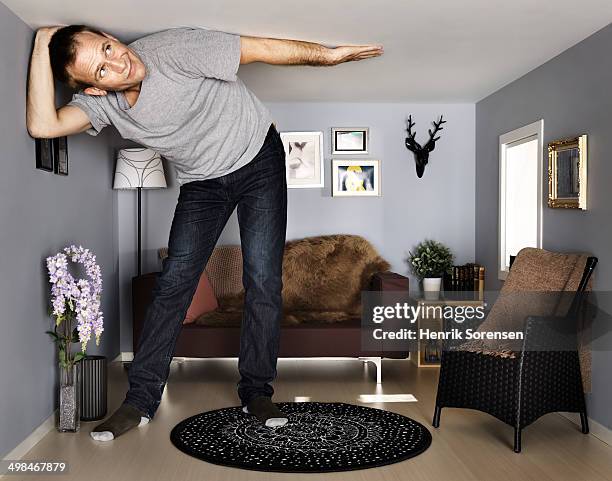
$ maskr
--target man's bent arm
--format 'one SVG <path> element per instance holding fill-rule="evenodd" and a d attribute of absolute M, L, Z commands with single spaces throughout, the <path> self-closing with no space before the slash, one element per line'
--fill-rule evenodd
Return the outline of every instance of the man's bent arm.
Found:
<path fill-rule="evenodd" d="M 31 136 L 37 138 L 52 138 L 81 132 L 91 127 L 87 114 L 76 106 L 65 106 L 57 110 L 55 106 L 55 97 L 54 80 L 50 63 L 48 44 L 53 34 L 58 27 L 38 29 L 31 60 L 28 84 L 26 115 L 27 129 Z"/>
<path fill-rule="evenodd" d="M 329 66 L 350 61 L 360 60 L 381 55 L 383 51 L 382 45 L 348 46 L 339 46 L 332 49 L 316 43 L 293 40 L 265 38 L 241 36 L 241 55 L 240 64 L 246 64 L 254 62 L 261 62 L 278 65 L 298 65 Z"/>

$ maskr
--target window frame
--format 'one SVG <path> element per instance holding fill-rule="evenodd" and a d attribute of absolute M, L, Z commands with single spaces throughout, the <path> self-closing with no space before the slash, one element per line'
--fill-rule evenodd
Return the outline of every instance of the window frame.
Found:
<path fill-rule="evenodd" d="M 505 265 L 506 213 L 506 156 L 508 148 L 516 145 L 534 136 L 537 141 L 537 241 L 537 247 L 542 248 L 542 242 L 543 190 L 543 156 L 544 120 L 541 119 L 530 124 L 506 133 L 499 136 L 499 193 L 498 216 L 498 255 L 497 268 L 499 280 L 505 280 L 508 274 L 508 269 Z"/>

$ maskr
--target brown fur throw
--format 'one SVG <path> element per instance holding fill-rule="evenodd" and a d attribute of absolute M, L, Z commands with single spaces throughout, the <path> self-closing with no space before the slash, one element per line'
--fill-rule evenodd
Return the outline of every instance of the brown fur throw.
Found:
<path fill-rule="evenodd" d="M 355 235 L 337 234 L 311 237 L 286 242 L 283 260 L 283 288 L 282 292 L 284 315 L 283 324 L 296 324 L 302 322 L 337 322 L 360 318 L 361 314 L 361 292 L 368 289 L 373 273 L 387 271 L 391 265 L 380 256 L 374 247 L 365 238 Z M 235 323 L 238 316 L 229 314 L 242 312 L 244 297 L 244 291 L 239 294 L 218 298 L 219 308 L 211 313 L 206 313 L 196 320 L 197 324 L 212 325 L 221 325 L 225 319 Z"/>

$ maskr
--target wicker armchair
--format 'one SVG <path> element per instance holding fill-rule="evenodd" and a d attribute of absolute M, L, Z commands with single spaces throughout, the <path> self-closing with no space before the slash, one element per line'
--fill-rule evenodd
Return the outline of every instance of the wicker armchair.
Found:
<path fill-rule="evenodd" d="M 584 299 L 590 286 L 589 280 L 597 262 L 597 257 L 575 256 L 581 259 L 574 264 L 576 283 L 566 282 L 564 290 L 570 293 L 571 304 L 564 315 L 540 316 L 527 315 L 523 320 L 524 337 L 515 351 L 501 353 L 474 350 L 464 346 L 454 347 L 445 346 L 442 355 L 435 410 L 432 423 L 435 428 L 439 427 L 442 407 L 468 408 L 482 411 L 492 415 L 514 428 L 514 451 L 519 453 L 521 449 L 521 430 L 545 414 L 559 411 L 580 413 L 583 434 L 589 432 L 578 348 L 577 319 L 585 304 Z M 529 251 L 532 264 L 541 252 L 558 256 L 565 255 L 536 249 L 524 249 L 517 255 L 500 296 L 513 275 L 516 287 L 517 266 L 521 264 L 521 255 Z M 547 278 L 544 274 L 540 279 L 522 279 L 523 287 L 529 287 L 534 291 L 540 289 Z M 543 267 L 535 265 L 536 269 Z"/>

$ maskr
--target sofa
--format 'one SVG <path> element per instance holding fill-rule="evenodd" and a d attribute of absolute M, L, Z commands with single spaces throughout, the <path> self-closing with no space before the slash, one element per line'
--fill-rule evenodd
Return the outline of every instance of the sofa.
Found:
<path fill-rule="evenodd" d="M 279 357 L 352 357 L 375 363 L 377 370 L 377 382 L 381 382 L 381 358 L 408 358 L 409 352 L 384 352 L 382 343 L 379 350 L 363 351 L 361 344 L 361 291 L 409 291 L 409 278 L 390 271 L 390 265 L 365 238 L 356 235 L 336 234 L 310 237 L 286 242 L 283 258 L 283 313 Z M 174 357 L 238 357 L 244 293 L 242 282 L 242 253 L 239 245 L 220 245 L 215 247 L 203 271 L 176 345 Z M 133 278 L 133 348 L 136 353 L 152 291 L 159 272 L 153 272 Z M 167 248 L 160 248 L 158 254 L 163 263 L 168 254 Z"/>

